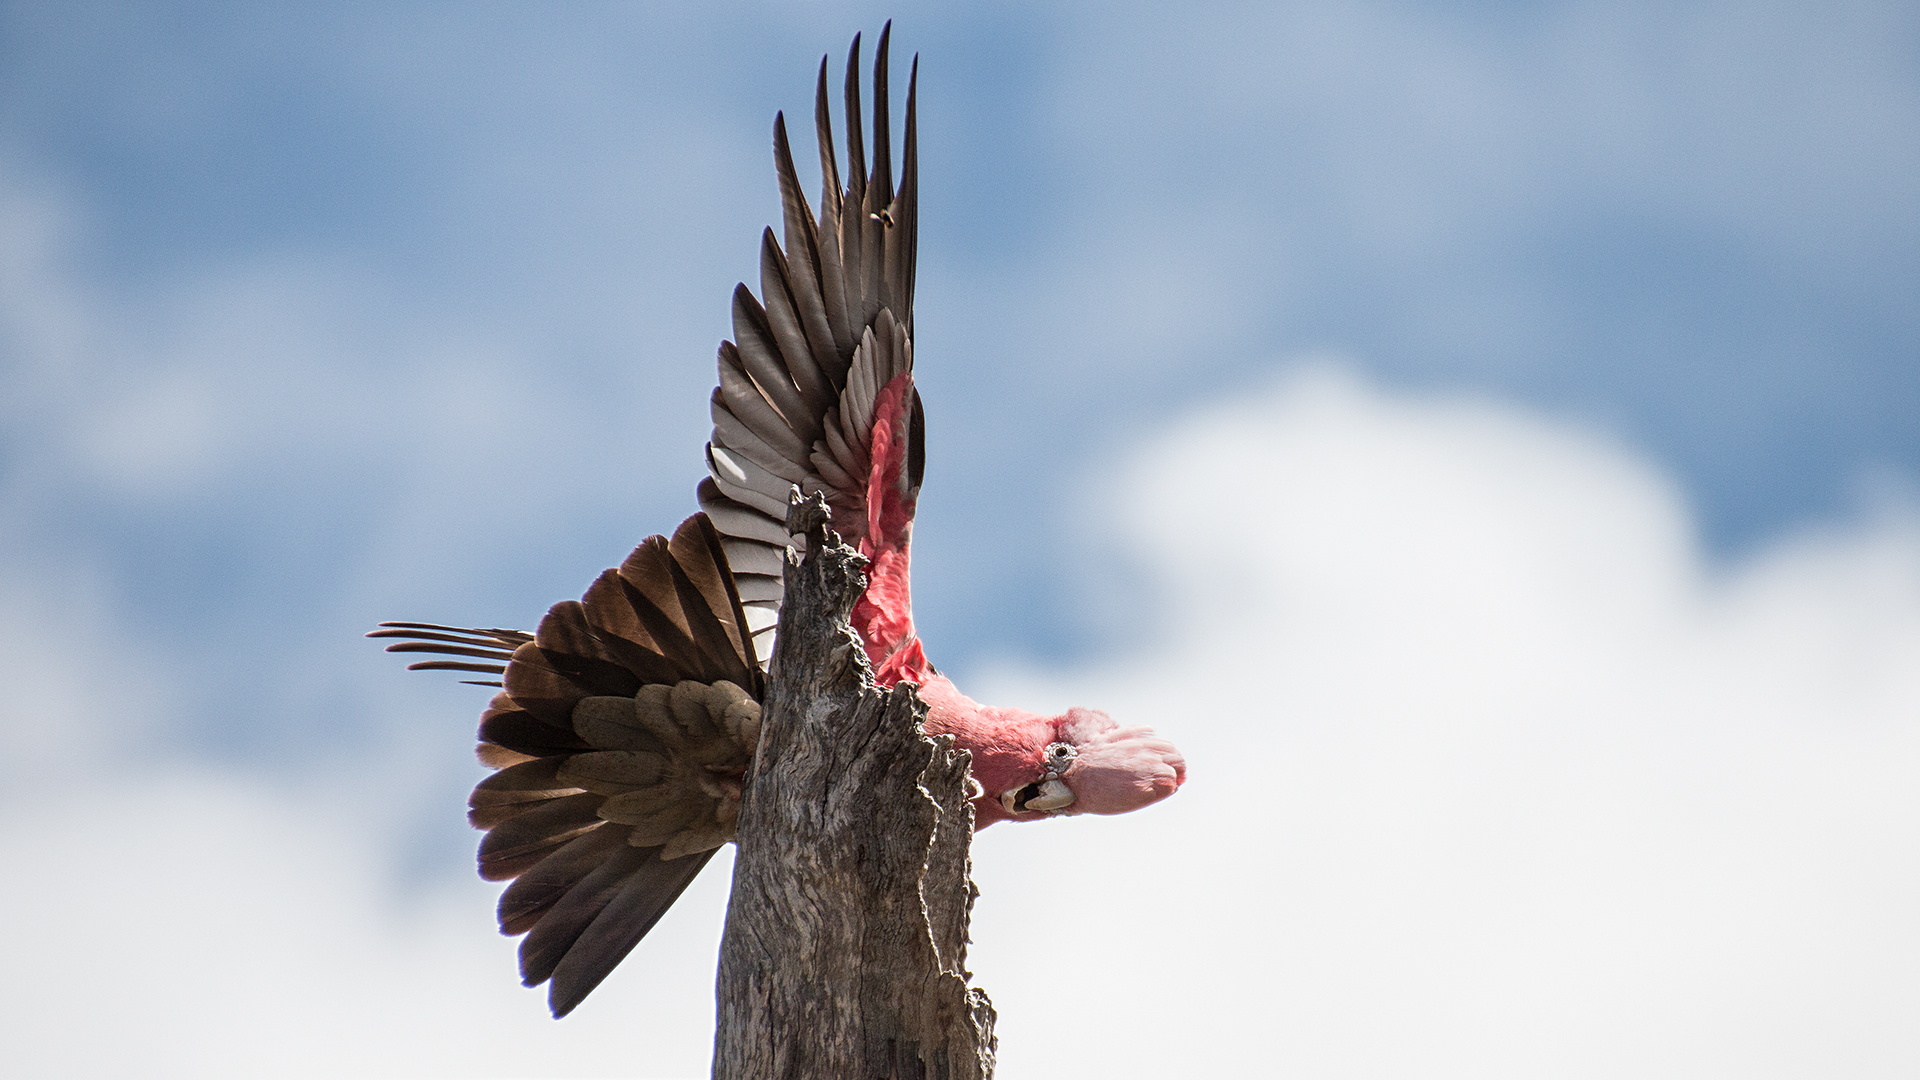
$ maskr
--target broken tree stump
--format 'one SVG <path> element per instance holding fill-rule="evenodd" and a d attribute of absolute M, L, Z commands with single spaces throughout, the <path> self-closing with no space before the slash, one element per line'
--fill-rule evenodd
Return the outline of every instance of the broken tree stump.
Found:
<path fill-rule="evenodd" d="M 910 684 L 879 690 L 849 616 L 865 585 L 865 560 L 830 530 L 826 502 L 818 494 L 790 505 L 787 530 L 805 538 L 805 551 L 790 553 L 759 742 L 742 805 L 732 891 L 719 963 L 713 1076 L 718 1080 L 863 1079 L 987 1080 L 994 1065 L 993 1008 L 984 991 L 969 987 L 965 959 L 971 903 L 969 757 L 946 736 L 932 740 L 920 730 L 927 711 Z"/>

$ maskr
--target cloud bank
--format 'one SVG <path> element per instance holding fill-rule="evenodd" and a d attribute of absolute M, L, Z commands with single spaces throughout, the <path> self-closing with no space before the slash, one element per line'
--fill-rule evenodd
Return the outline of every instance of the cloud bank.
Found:
<path fill-rule="evenodd" d="M 1006 669 L 967 688 L 979 697 L 1050 708 L 1077 701 L 1160 726 L 1189 754 L 1192 780 L 1179 797 L 1136 816 L 993 828 L 976 844 L 975 972 L 1001 1008 L 1002 1077 L 1206 1075 L 1228 1071 L 1321 1077 L 1904 1076 L 1920 1065 L 1910 1026 L 1920 997 L 1920 806 L 1920 525 L 1904 511 L 1788 540 L 1730 571 L 1704 565 L 1675 487 L 1645 462 L 1594 434 L 1474 400 L 1391 396 L 1332 366 L 1193 412 L 1104 479 L 1118 513 L 1088 522 L 1123 548 L 1141 587 L 1135 653 L 1083 672 Z M 30 755 L 60 777 L 0 803 L 0 854 L 15 876 L 0 913 L 16 930 L 5 1002 L 8 1071 L 37 1075 L 704 1075 L 726 867 L 710 869 L 645 945 L 573 1019 L 555 1025 L 512 979 L 511 946 L 490 931 L 493 887 L 470 881 L 394 892 L 387 807 L 323 776 L 279 786 L 100 748 L 85 758 Z"/>
<path fill-rule="evenodd" d="M 1003 1007 L 1004 1077 L 1280 1074 L 1318 1077 L 1899 1076 L 1920 1065 L 1908 1022 L 1920 1005 L 1920 796 L 1920 529 L 1910 511 L 1787 541 L 1732 571 L 1704 566 L 1671 483 L 1604 439 L 1482 403 L 1389 397 L 1328 371 L 1196 415 L 1155 442 L 1128 474 L 1127 518 L 1110 520 L 1162 597 L 1149 647 L 1099 671 L 1008 674 L 972 691 L 986 699 L 1095 704 L 1174 733 L 1192 766 L 1182 795 L 1133 819 L 996 830 L 980 839 L 976 972 Z"/>

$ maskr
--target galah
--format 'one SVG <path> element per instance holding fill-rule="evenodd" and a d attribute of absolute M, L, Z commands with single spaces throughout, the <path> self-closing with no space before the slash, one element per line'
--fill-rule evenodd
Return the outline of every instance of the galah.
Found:
<path fill-rule="evenodd" d="M 488 880 L 512 880 L 498 903 L 502 932 L 526 935 L 519 954 L 525 985 L 547 982 L 554 1016 L 570 1012 L 642 938 L 736 828 L 744 780 L 754 755 L 788 548 L 798 541 L 784 529 L 791 491 L 824 494 L 836 529 L 868 559 L 867 583 L 852 617 L 879 687 L 914 682 L 927 706 L 926 732 L 951 735 L 971 756 L 976 827 L 1084 813 L 1118 814 L 1161 800 L 1184 783 L 1185 763 L 1173 745 L 1144 727 L 1120 727 L 1104 712 L 1078 707 L 1053 716 L 972 701 L 928 662 L 911 618 L 908 545 L 924 465 L 924 413 L 911 373 L 917 198 L 915 82 L 910 76 L 898 188 L 892 172 L 887 82 L 888 33 L 884 30 L 875 56 L 871 173 L 862 139 L 858 35 L 849 53 L 845 83 L 848 183 L 841 187 L 831 127 L 827 60 L 820 63 L 815 113 L 824 195 L 816 218 L 798 181 L 782 116 L 774 123 L 774 156 L 784 213 L 784 246 L 767 228 L 761 245 L 761 298 L 741 283 L 732 295 L 733 340 L 721 343 L 700 507 L 670 538 L 651 536 L 575 601 L 556 603 L 534 632 L 389 622 L 371 636 L 405 639 L 388 649 L 456 656 L 410 666 L 496 674 L 499 691 L 481 717 L 479 759 L 494 770 L 471 794 L 470 822 L 483 830 L 479 873 Z"/>

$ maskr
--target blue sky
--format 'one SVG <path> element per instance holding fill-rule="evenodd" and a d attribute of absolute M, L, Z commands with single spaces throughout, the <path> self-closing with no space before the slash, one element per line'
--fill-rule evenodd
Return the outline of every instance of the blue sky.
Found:
<path fill-rule="evenodd" d="M 1352 431 L 1437 408 L 1547 432 L 1498 443 L 1517 455 L 1575 443 L 1612 459 L 1648 492 L 1678 580 L 1747 582 L 1826 536 L 1833 564 L 1882 566 L 1900 597 L 1920 461 L 1920 21 L 1901 4 L 1217 4 L 1176 16 L 1155 6 L 575 5 L 9 5 L 0 19 L 0 611 L 33 634 L 6 669 L 21 706 L 6 712 L 37 778 L 0 811 L 59 786 L 40 765 L 84 752 L 123 769 L 194 776 L 363 821 L 370 913 L 418 901 L 465 873 L 471 845 L 458 815 L 475 694 L 400 673 L 357 634 L 383 617 L 522 625 L 693 508 L 715 344 L 727 333 L 728 291 L 756 268 L 758 231 L 775 217 L 769 123 L 776 109 L 807 117 L 817 58 L 894 16 L 899 51 L 921 53 L 922 234 L 916 357 L 929 413 L 929 473 L 916 540 L 916 611 L 934 659 L 959 678 L 1054 687 L 1119 661 L 1180 654 L 1169 627 L 1204 628 L 1187 601 L 1288 556 L 1283 539 L 1345 518 L 1288 519 L 1279 495 L 1293 480 L 1226 459 L 1171 481 L 1142 456 L 1206 442 L 1206 424 L 1295 431 L 1315 385 L 1349 386 Z M 1275 544 L 1204 559 L 1243 504 L 1271 506 Z M 1876 622 L 1826 594 L 1814 607 L 1905 658 L 1908 607 Z M 1383 564 L 1423 566 L 1425 535 L 1410 522 Z M 1182 483 L 1218 495 L 1212 506 L 1172 499 Z M 1268 401 L 1271 424 L 1221 409 Z"/>

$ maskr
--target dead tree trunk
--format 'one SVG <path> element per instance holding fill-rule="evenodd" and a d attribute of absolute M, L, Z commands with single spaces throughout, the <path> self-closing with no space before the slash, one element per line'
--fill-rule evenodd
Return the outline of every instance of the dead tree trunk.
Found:
<path fill-rule="evenodd" d="M 829 530 L 825 501 L 817 496 L 789 508 L 789 532 L 806 537 L 805 553 L 789 563 L 760 741 L 739 821 L 738 850 L 718 974 L 714 1080 L 985 1080 L 993 1073 L 993 1009 L 984 991 L 968 987 L 964 963 L 972 890 L 969 855 L 973 813 L 968 800 L 968 758 L 948 737 L 929 739 L 920 729 L 927 709 L 908 685 L 879 691 L 849 616 L 864 585 L 864 560 Z"/>

